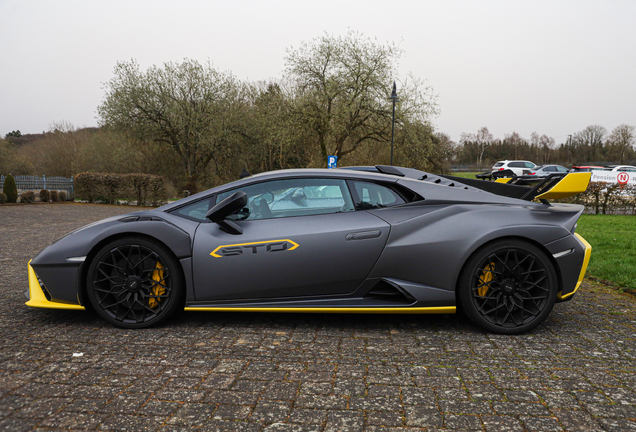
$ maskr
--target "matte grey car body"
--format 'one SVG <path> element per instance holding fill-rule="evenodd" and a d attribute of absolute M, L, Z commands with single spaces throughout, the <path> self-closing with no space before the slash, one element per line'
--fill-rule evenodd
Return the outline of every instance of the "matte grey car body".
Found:
<path fill-rule="evenodd" d="M 438 176 L 412 169 L 400 168 L 402 175 L 388 175 L 369 168 L 354 169 L 311 169 L 278 171 L 260 174 L 208 190 L 156 209 L 109 218 L 77 230 L 48 247 L 32 260 L 31 266 L 49 303 L 31 304 L 40 307 L 71 306 L 81 308 L 89 303 L 87 293 L 96 277 L 89 274 L 91 264 L 108 243 L 129 238 L 144 238 L 166 248 L 178 263 L 184 292 L 181 306 L 189 310 L 260 310 L 326 312 L 350 311 L 422 313 L 453 313 L 457 304 L 456 292 L 462 271 L 470 258 L 487 245 L 506 239 L 524 242 L 537 248 L 554 269 L 559 299 L 569 299 L 578 286 L 580 271 L 584 264 L 585 246 L 574 234 L 576 223 L 583 210 L 583 206 L 560 204 L 548 205 L 495 194 L 475 187 L 463 179 Z M 235 232 L 207 219 L 205 214 L 231 197 L 232 192 L 255 189 L 242 212 L 230 218 L 243 232 Z M 305 197 L 291 188 L 265 195 L 259 191 L 275 181 L 285 185 L 296 182 L 327 185 L 306 188 Z M 384 206 L 358 195 L 375 193 L 374 184 L 395 194 L 393 204 Z M 313 213 L 316 205 L 306 202 L 321 199 L 324 213 Z M 268 207 L 266 216 L 250 219 L 263 206 Z"/>

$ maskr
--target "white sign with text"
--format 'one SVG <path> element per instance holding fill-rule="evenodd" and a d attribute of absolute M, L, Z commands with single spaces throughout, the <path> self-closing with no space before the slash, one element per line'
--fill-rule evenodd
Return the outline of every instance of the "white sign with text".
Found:
<path fill-rule="evenodd" d="M 636 172 L 609 171 L 592 171 L 591 182 L 596 182 L 617 183 L 625 185 L 626 184 L 636 185 Z"/>

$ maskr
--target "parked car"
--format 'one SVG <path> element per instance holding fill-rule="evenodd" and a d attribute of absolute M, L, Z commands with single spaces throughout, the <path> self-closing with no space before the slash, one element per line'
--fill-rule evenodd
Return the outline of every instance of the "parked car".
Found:
<path fill-rule="evenodd" d="M 534 168 L 536 169 L 532 171 L 527 175 L 538 177 L 546 177 L 551 174 L 558 173 L 568 173 L 569 171 L 568 169 L 562 166 L 558 165 L 541 165 Z"/>
<path fill-rule="evenodd" d="M 380 166 L 343 169 L 301 169 L 262 173 L 196 194 L 156 209 L 112 217 L 80 228 L 47 247 L 29 263 L 29 307 L 82 310 L 90 306 L 109 323 L 126 328 L 140 328 L 158 324 L 180 309 L 188 311 L 378 313 L 455 313 L 457 302 L 474 323 L 495 333 L 515 334 L 527 331 L 545 321 L 555 302 L 571 299 L 581 284 L 590 256 L 591 247 L 575 230 L 583 206 L 546 202 L 584 192 L 590 179 L 590 173 L 562 174 L 569 181 L 549 184 L 542 189 L 438 175 L 408 168 Z"/>
<path fill-rule="evenodd" d="M 617 172 L 615 171 L 622 172 L 636 172 L 636 166 L 624 165 L 609 165 L 605 167 L 607 171 L 612 171 Z"/>
<path fill-rule="evenodd" d="M 506 160 L 503 161 L 498 161 L 492 168 L 492 172 L 499 171 L 507 170 L 511 170 L 514 174 L 518 176 L 525 175 L 529 174 L 537 165 L 529 161 L 515 160 L 512 161 Z"/>
<path fill-rule="evenodd" d="M 601 171 L 605 170 L 605 168 L 601 166 L 573 166 L 570 172 L 584 172 Z"/>

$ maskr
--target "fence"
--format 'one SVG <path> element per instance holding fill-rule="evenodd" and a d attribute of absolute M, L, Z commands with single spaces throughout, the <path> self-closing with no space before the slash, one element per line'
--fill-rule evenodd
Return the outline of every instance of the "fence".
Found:
<path fill-rule="evenodd" d="M 480 168 L 476 165 L 451 165 L 451 171 L 454 172 L 481 172 L 490 171 L 492 166 L 492 165 L 484 163 Z"/>
<path fill-rule="evenodd" d="M 32 190 L 37 192 L 42 189 L 47 189 L 51 190 L 64 191 L 67 193 L 67 199 L 73 199 L 74 185 L 73 177 L 69 178 L 61 177 L 54 177 L 22 175 L 14 176 L 18 191 L 19 190 Z M 6 177 L 0 174 L 0 191 L 1 191 Z"/>

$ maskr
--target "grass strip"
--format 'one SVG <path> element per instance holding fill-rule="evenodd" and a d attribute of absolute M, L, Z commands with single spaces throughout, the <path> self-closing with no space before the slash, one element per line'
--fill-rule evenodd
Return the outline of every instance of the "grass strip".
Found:
<path fill-rule="evenodd" d="M 629 215 L 581 215 L 576 232 L 585 238 L 592 246 L 592 253 L 587 272 L 588 276 L 611 282 L 620 287 L 636 289 L 636 217 Z"/>

